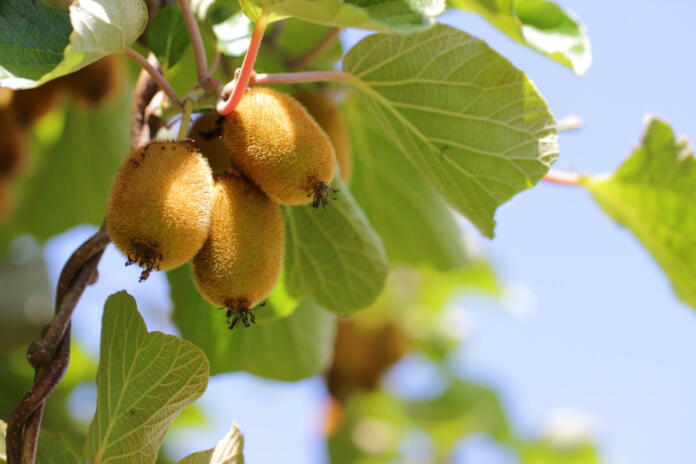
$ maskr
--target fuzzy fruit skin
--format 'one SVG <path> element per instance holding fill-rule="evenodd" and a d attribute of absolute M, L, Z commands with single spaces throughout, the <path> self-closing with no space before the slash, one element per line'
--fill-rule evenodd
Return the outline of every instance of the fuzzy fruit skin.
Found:
<path fill-rule="evenodd" d="M 107 215 L 107 230 L 112 241 L 128 258 L 129 262 L 138 264 L 145 269 L 140 277 L 143 281 L 152 269 L 170 270 L 191 260 L 204 243 L 208 235 L 213 201 L 213 179 L 208 163 L 190 141 L 156 141 L 132 151 L 120 167 L 110 190 Z"/>
<path fill-rule="evenodd" d="M 347 183 L 350 181 L 352 170 L 350 138 L 345 121 L 341 113 L 335 104 L 326 92 L 319 90 L 312 91 L 306 90 L 300 90 L 293 95 L 298 101 L 304 105 L 309 113 L 329 136 L 335 150 L 337 160 L 339 167 L 341 179 Z"/>
<path fill-rule="evenodd" d="M 228 315 L 247 312 L 267 297 L 277 283 L 282 269 L 284 250 L 284 239 L 283 222 L 279 207 L 249 181 L 235 174 L 225 174 L 216 179 L 214 204 L 208 240 L 193 260 L 195 283 L 201 294 L 214 305 L 228 309 Z"/>
<path fill-rule="evenodd" d="M 286 205 L 301 205 L 310 202 L 314 196 L 314 207 L 325 200 L 335 169 L 335 151 L 327 135 L 302 105 L 289 95 L 265 87 L 256 87 L 246 92 L 235 112 L 227 116 L 224 121 L 223 139 L 228 147 L 233 165 L 249 178 L 275 202 Z"/>
<path fill-rule="evenodd" d="M 222 140 L 221 135 L 215 133 L 218 128 L 217 124 L 218 114 L 205 114 L 196 119 L 189 130 L 188 136 L 207 159 L 214 174 L 221 173 L 229 171 L 232 166 L 229 151 Z"/>
<path fill-rule="evenodd" d="M 64 76 L 61 81 L 65 88 L 75 101 L 83 105 L 90 107 L 95 107 L 103 104 L 107 102 L 116 94 L 120 87 L 123 80 L 123 68 L 122 63 L 117 55 L 109 55 L 81 69 L 74 73 Z"/>

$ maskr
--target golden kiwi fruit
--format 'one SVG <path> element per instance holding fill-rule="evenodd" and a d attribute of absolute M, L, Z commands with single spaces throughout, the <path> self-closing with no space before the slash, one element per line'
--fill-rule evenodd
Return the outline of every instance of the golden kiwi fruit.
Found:
<path fill-rule="evenodd" d="M 127 258 L 127 264 L 137 264 L 143 269 L 140 280 L 146 280 L 152 270 L 167 270 L 172 269 L 192 259 L 207 239 L 213 203 L 213 178 L 207 161 L 190 141 L 156 141 L 132 151 L 118 170 L 109 195 L 107 214 L 107 230 L 112 241 Z"/>
<path fill-rule="evenodd" d="M 264 300 L 276 285 L 282 269 L 284 248 L 283 220 L 278 206 L 248 180 L 234 173 L 228 173 L 216 177 L 214 203 L 208 239 L 195 257 L 193 263 L 195 282 L 200 293 L 213 304 L 226 309 L 230 330 L 240 321 L 247 327 L 256 320 L 251 309 Z"/>
<path fill-rule="evenodd" d="M 349 182 L 351 175 L 351 155 L 350 138 L 344 118 L 334 102 L 331 99 L 327 93 L 321 90 L 299 90 L 293 95 L 298 101 L 304 105 L 309 113 L 329 136 L 335 150 L 337 163 L 338 161 L 340 176 L 343 181 Z"/>
<path fill-rule="evenodd" d="M 256 184 L 272 201 L 287 205 L 301 205 L 312 201 L 313 207 L 326 206 L 336 162 L 334 149 L 327 135 L 299 102 L 289 95 L 264 87 L 255 87 L 245 93 L 235 111 L 223 120 L 223 139 L 229 149 L 233 165 Z"/>
<path fill-rule="evenodd" d="M 222 141 L 220 128 L 217 119 L 221 117 L 216 114 L 209 113 L 201 116 L 196 119 L 189 130 L 188 136 L 207 159 L 214 174 L 226 172 L 232 167 L 229 151 L 225 144 Z"/>
<path fill-rule="evenodd" d="M 122 82 L 124 73 L 122 63 L 116 55 L 109 55 L 73 73 L 65 76 L 59 79 L 70 96 L 78 103 L 90 107 L 99 106 L 109 101 L 118 91 Z"/>

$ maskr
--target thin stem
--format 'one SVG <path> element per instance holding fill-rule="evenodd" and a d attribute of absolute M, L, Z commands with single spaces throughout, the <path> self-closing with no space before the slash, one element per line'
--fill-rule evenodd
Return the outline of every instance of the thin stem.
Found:
<path fill-rule="evenodd" d="M 564 185 L 579 185 L 583 177 L 584 176 L 576 172 L 553 170 L 552 168 L 543 179 L 546 182 Z"/>
<path fill-rule="evenodd" d="M 219 114 L 225 116 L 230 114 L 235 110 L 241 99 L 249 83 L 258 51 L 261 44 L 266 27 L 268 23 L 268 15 L 262 14 L 255 24 L 250 44 L 244 59 L 243 64 L 238 79 L 227 84 L 223 90 L 223 96 L 231 90 L 232 93 L 229 99 L 220 101 L 217 106 L 217 110 Z M 229 86 L 234 85 L 233 90 Z"/>
<path fill-rule="evenodd" d="M 193 107 L 193 101 L 187 98 L 184 102 L 184 108 L 181 114 L 181 118 L 179 130 L 177 140 L 182 140 L 186 138 L 191 118 L 191 115 Z"/>
<path fill-rule="evenodd" d="M 178 3 L 182 11 L 188 33 L 192 41 L 196 64 L 198 81 L 201 86 L 208 86 L 209 74 L 203 42 L 199 27 L 190 7 L 189 0 L 178 0 Z"/>
<path fill-rule="evenodd" d="M 320 56 L 333 44 L 340 34 L 340 28 L 331 28 L 325 36 L 316 43 L 315 46 L 303 55 L 291 60 L 289 64 L 290 68 L 294 70 L 306 68 L 313 61 Z"/>
<path fill-rule="evenodd" d="M 261 85 L 284 84 L 333 81 L 338 81 L 349 82 L 356 79 L 352 74 L 338 71 L 314 71 L 312 72 L 282 73 L 264 74 L 255 74 L 252 85 Z"/>
<path fill-rule="evenodd" d="M 211 77 L 215 72 L 219 66 L 221 62 L 222 54 L 218 48 L 216 48 L 214 57 L 208 72 Z"/>
<path fill-rule="evenodd" d="M 153 79 L 167 96 L 178 108 L 182 108 L 182 104 L 170 84 L 164 77 L 148 60 L 133 49 L 129 48 L 124 52 L 135 61 L 152 76 Z"/>

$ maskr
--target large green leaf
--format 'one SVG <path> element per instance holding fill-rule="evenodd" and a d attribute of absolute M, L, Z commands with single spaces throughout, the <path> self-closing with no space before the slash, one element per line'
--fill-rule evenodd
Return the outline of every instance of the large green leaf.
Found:
<path fill-rule="evenodd" d="M 155 332 L 148 333 L 144 322 L 137 310 L 135 300 L 124 291 L 113 295 L 106 301 L 102 322 L 100 361 L 97 376 L 98 393 L 95 417 L 90 425 L 85 446 L 85 458 L 94 464 L 105 463 L 149 464 L 154 462 L 165 434 L 172 420 L 185 407 L 202 395 L 207 386 L 209 369 L 208 363 L 202 351 L 189 342 L 174 336 Z"/>
<path fill-rule="evenodd" d="M 244 464 L 243 448 L 244 446 L 244 438 L 237 424 L 233 424 L 232 428 L 228 432 L 216 445 L 215 448 L 201 452 L 192 454 L 181 460 L 178 464 Z"/>
<path fill-rule="evenodd" d="M 340 314 L 347 314 L 369 306 L 377 297 L 383 288 L 388 272 L 388 263 L 382 242 L 346 187 L 338 179 L 334 184 L 340 192 L 327 208 L 314 209 L 309 206 L 284 208 L 286 237 L 285 269 L 289 293 L 297 297 L 310 296 L 321 306 Z"/>
<path fill-rule="evenodd" d="M 404 159 L 399 149 L 390 138 L 381 131 L 377 121 L 353 100 L 345 106 L 352 146 L 354 173 L 352 179 L 351 189 L 362 209 L 382 239 L 391 262 L 417 265 L 427 263 L 439 269 L 449 269 L 459 267 L 467 261 L 461 231 L 444 201 L 424 179 L 410 161 Z"/>
<path fill-rule="evenodd" d="M 103 108 L 88 110 L 82 108 L 68 107 L 65 116 L 65 123 L 57 143 L 48 146 L 42 145 L 38 146 L 39 158 L 35 171 L 28 177 L 19 197 L 15 215 L 0 234 L 3 239 L 18 234 L 29 233 L 40 239 L 44 239 L 82 223 L 100 224 L 104 218 L 107 195 L 111 182 L 120 163 L 129 150 L 129 95 L 125 92 L 117 101 Z"/>
<path fill-rule="evenodd" d="M 696 308 L 696 208 L 696 162 L 692 149 L 687 140 L 677 140 L 669 124 L 652 118 L 648 123 L 640 145 L 614 174 L 608 177 L 586 178 L 583 182 L 607 214 L 631 231 L 650 252 L 670 279 L 676 293 L 683 301 Z"/>
<path fill-rule="evenodd" d="M 553 2 L 545 0 L 449 0 L 454 6 L 479 13 L 500 30 L 513 39 L 573 69 L 576 74 L 583 75 L 591 65 L 592 58 L 589 39 L 584 27 L 567 12 Z"/>
<path fill-rule="evenodd" d="M 148 45 L 158 58 L 161 65 L 166 68 L 170 68 L 179 61 L 190 42 L 183 15 L 180 8 L 174 5 L 169 5 L 162 8 L 153 19 L 148 29 L 147 34 Z"/>
<path fill-rule="evenodd" d="M 76 450 L 65 440 L 57 434 L 47 430 L 42 430 L 40 435 L 36 458 L 36 462 L 40 464 L 44 463 L 59 464 L 83 464 L 84 462 L 80 452 Z"/>
<path fill-rule="evenodd" d="M 275 310 L 273 297 L 267 306 L 255 309 L 258 324 L 251 327 L 228 330 L 223 311 L 204 301 L 195 289 L 189 265 L 167 273 L 171 289 L 171 295 L 174 305 L 173 317 L 184 338 L 191 341 L 204 350 L 210 361 L 212 374 L 240 371 L 246 371 L 261 377 L 279 380 L 293 381 L 312 376 L 323 371 L 330 361 L 333 344 L 334 318 L 309 299 L 303 299 L 291 315 L 263 323 L 264 314 Z"/>
<path fill-rule="evenodd" d="M 35 87 L 50 80 L 75 71 L 105 56 L 128 48 L 142 33 L 147 23 L 147 10 L 142 0 L 77 0 L 70 5 L 69 12 L 70 25 L 66 24 L 65 14 L 43 6 L 39 0 L 5 0 L 0 7 L 0 87 L 21 88 Z"/>
<path fill-rule="evenodd" d="M 378 34 L 367 37 L 348 52 L 343 62 L 344 70 L 356 77 L 350 81 L 359 91 L 366 110 L 376 115 L 386 132 L 418 169 L 452 205 L 474 223 L 484 235 L 492 237 L 495 224 L 493 218 L 496 208 L 517 193 L 532 186 L 542 178 L 558 154 L 556 124 L 545 102 L 527 76 L 477 38 L 449 26 L 438 25 L 427 31 L 406 36 Z"/>
<path fill-rule="evenodd" d="M 417 1 L 409 0 L 241 0 L 242 8 L 252 21 L 256 21 L 263 10 L 279 19 L 286 16 L 296 17 L 307 21 L 339 27 L 353 27 L 388 32 L 409 33 L 429 27 L 433 24 L 433 18 L 440 14 L 444 10 L 445 2 L 441 0 L 421 0 Z"/>

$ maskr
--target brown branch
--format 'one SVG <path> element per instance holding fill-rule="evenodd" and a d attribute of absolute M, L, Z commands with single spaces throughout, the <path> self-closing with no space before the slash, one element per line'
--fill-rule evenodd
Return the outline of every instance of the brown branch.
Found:
<path fill-rule="evenodd" d="M 147 71 L 141 70 L 135 85 L 133 101 L 131 107 L 131 130 L 130 134 L 131 144 L 131 148 L 136 148 L 143 137 L 149 139 L 154 133 L 146 118 L 145 110 L 159 89 L 158 85 Z M 153 56 L 147 58 L 150 61 L 154 60 Z M 146 130 L 150 132 L 145 134 Z"/>
<path fill-rule="evenodd" d="M 135 61 L 145 70 L 150 74 L 153 79 L 167 96 L 176 107 L 181 108 L 182 104 L 170 84 L 164 77 L 147 59 L 131 48 L 128 48 L 123 52 L 129 57 Z"/>

